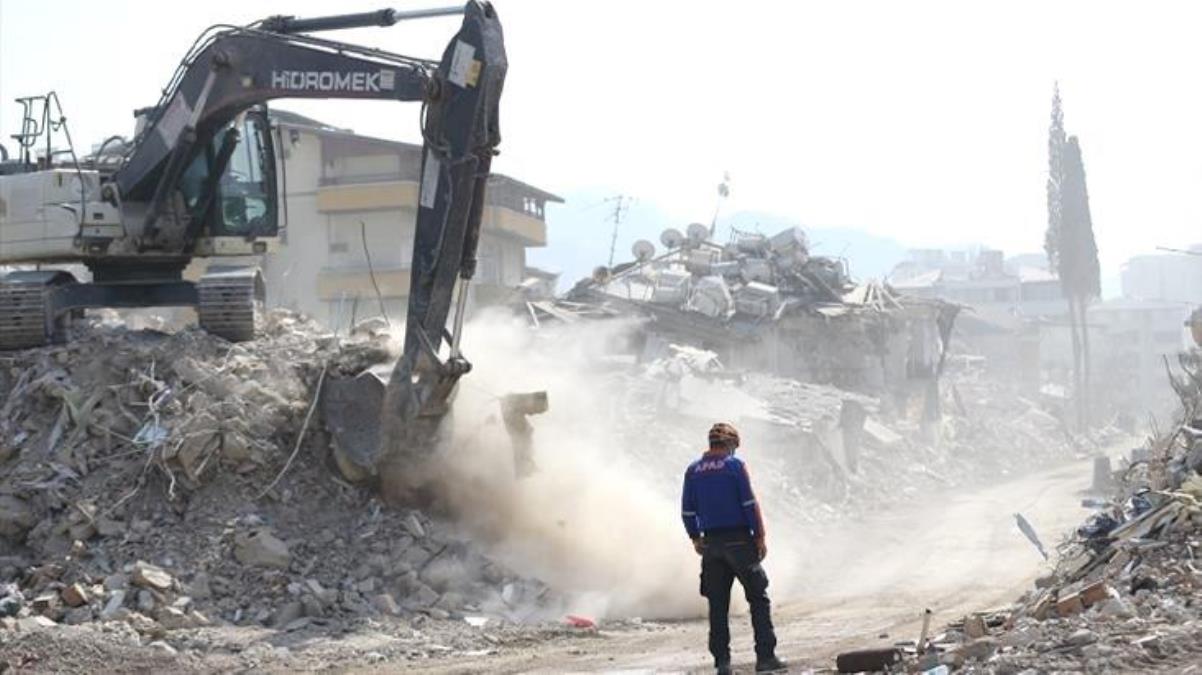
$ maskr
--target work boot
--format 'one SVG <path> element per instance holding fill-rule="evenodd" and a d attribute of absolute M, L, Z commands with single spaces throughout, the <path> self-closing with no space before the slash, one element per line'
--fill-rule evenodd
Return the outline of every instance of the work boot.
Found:
<path fill-rule="evenodd" d="M 730 660 L 724 660 L 722 661 L 718 661 L 715 666 L 717 675 L 732 675 L 733 672 Z"/>
<path fill-rule="evenodd" d="M 774 656 L 767 659 L 757 659 L 755 668 L 755 672 L 760 673 L 767 673 L 787 670 L 787 664 Z"/>

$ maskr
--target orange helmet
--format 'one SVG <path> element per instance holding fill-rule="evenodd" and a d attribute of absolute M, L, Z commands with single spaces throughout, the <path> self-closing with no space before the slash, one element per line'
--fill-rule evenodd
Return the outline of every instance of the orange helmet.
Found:
<path fill-rule="evenodd" d="M 740 443 L 740 437 L 736 428 L 728 423 L 720 422 L 714 424 L 707 433 L 710 447 L 723 446 L 732 451 L 739 447 Z"/>

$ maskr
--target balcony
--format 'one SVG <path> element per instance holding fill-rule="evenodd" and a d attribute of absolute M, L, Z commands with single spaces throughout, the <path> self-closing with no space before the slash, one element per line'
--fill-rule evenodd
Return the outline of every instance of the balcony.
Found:
<path fill-rule="evenodd" d="M 419 183 L 412 181 L 387 181 L 367 183 L 335 184 L 322 185 L 318 190 L 316 199 L 317 211 L 324 213 L 396 209 L 416 209 L 418 197 Z"/>
<path fill-rule="evenodd" d="M 317 210 L 322 213 L 332 213 L 400 209 L 417 210 L 419 183 L 412 181 L 401 181 L 395 180 L 369 183 L 325 184 L 318 189 L 316 200 Z M 486 197 L 488 203 L 482 215 L 482 228 L 486 231 L 507 235 L 517 239 L 527 246 L 545 246 L 547 242 L 547 232 L 546 223 L 536 215 L 541 211 L 517 211 L 506 204 L 498 205 L 489 193 Z"/>

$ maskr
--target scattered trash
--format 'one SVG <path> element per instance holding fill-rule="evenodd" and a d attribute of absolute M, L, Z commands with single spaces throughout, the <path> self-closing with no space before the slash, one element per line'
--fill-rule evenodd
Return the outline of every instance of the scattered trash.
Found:
<path fill-rule="evenodd" d="M 595 621 L 589 618 L 576 615 L 566 615 L 565 620 L 571 627 L 582 629 L 591 629 L 596 627 Z"/>
<path fill-rule="evenodd" d="M 850 673 L 891 671 L 903 662 L 903 652 L 899 649 L 891 648 L 853 651 L 842 653 L 836 657 L 836 668 L 839 673 Z"/>
<path fill-rule="evenodd" d="M 1014 518 L 1019 529 L 1030 542 L 1034 545 L 1045 560 L 1049 558 L 1048 554 L 1034 529 L 1026 519 L 1020 513 L 1015 513 Z"/>

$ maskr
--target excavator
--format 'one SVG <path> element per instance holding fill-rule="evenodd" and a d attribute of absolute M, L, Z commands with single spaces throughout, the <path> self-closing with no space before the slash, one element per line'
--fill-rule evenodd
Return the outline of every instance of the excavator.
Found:
<path fill-rule="evenodd" d="M 266 289 L 255 266 L 212 266 L 197 282 L 185 278 L 184 270 L 195 257 L 250 258 L 273 251 L 278 244 L 280 205 L 275 153 L 266 102 L 280 98 L 420 101 L 424 142 L 404 346 L 385 391 L 379 432 L 360 458 L 368 465 L 389 447 L 428 445 L 433 425 L 444 415 L 459 378 L 472 368 L 459 350 L 468 290 L 473 275 L 490 164 L 499 142 L 498 107 L 507 65 L 501 25 L 490 3 L 472 0 L 462 7 L 407 11 L 392 10 L 311 18 L 273 16 L 247 26 L 215 26 L 202 33 L 185 56 L 156 105 L 138 112 L 139 130 L 115 157 L 104 142 L 90 160 L 77 157 L 56 94 L 18 99 L 25 111 L 16 157 L 0 160 L 0 265 L 16 269 L 0 279 L 0 350 L 31 348 L 67 339 L 71 318 L 90 308 L 195 307 L 201 328 L 232 341 L 251 340 Z M 322 38 L 314 34 L 339 29 L 394 25 L 399 21 L 462 13 L 462 23 L 438 63 Z M 61 266 L 86 266 L 92 280 L 82 283 Z M 52 148 L 50 137 L 54 131 L 66 132 L 67 150 Z"/>

